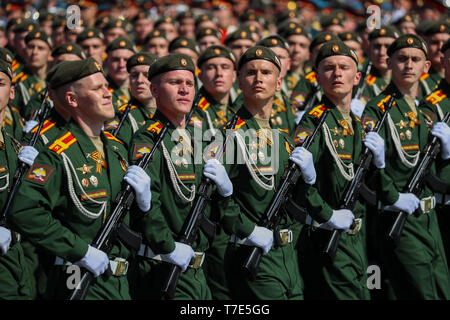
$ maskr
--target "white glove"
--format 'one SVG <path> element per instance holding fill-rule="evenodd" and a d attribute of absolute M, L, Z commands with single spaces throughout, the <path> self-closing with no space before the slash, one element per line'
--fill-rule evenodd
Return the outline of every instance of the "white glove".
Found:
<path fill-rule="evenodd" d="M 109 261 L 108 257 L 105 252 L 101 251 L 96 248 L 89 245 L 88 250 L 84 257 L 79 261 L 75 263 L 75 264 L 83 267 L 87 269 L 97 277 L 102 274 L 108 269 L 109 265 Z"/>
<path fill-rule="evenodd" d="M 147 173 L 141 168 L 135 165 L 133 165 L 128 168 L 126 175 L 124 176 L 124 180 L 134 189 L 136 196 L 136 202 L 139 208 L 143 211 L 149 211 L 151 204 L 151 192 L 150 188 L 151 180 Z"/>
<path fill-rule="evenodd" d="M 252 244 L 263 249 L 263 255 L 266 255 L 270 250 L 272 246 L 274 237 L 272 231 L 264 227 L 256 226 L 252 232 L 247 238 Z"/>
<path fill-rule="evenodd" d="M 39 122 L 35 120 L 28 120 L 25 124 L 24 129 L 23 127 L 23 132 L 27 133 L 31 131 L 33 128 L 39 124 Z"/>
<path fill-rule="evenodd" d="M 316 180 L 316 172 L 314 166 L 312 153 L 302 147 L 296 147 L 293 151 L 290 160 L 297 164 L 301 170 L 304 181 L 308 184 L 313 185 Z"/>
<path fill-rule="evenodd" d="M 33 165 L 34 161 L 34 160 L 37 156 L 39 152 L 34 147 L 30 146 L 24 146 L 20 151 L 18 155 L 19 160 L 25 163 L 31 167 Z"/>
<path fill-rule="evenodd" d="M 3 227 L 0 227 L 0 250 L 2 255 L 6 254 L 6 253 L 8 250 L 12 239 L 11 232 L 10 230 Z"/>
<path fill-rule="evenodd" d="M 386 206 L 385 209 L 402 211 L 408 213 L 408 215 L 410 215 L 418 208 L 420 204 L 420 200 L 414 194 L 410 193 L 399 193 L 399 199 L 391 206 Z"/>
<path fill-rule="evenodd" d="M 216 159 L 211 159 L 206 162 L 203 173 L 207 177 L 214 181 L 217 187 L 219 193 L 222 197 L 226 197 L 230 196 L 233 192 L 233 186 L 228 176 L 224 166 Z"/>
<path fill-rule="evenodd" d="M 195 254 L 191 246 L 188 245 L 180 242 L 175 242 L 175 248 L 171 253 L 165 254 L 161 254 L 161 255 L 165 260 L 169 260 L 169 262 L 178 266 L 182 269 L 183 273 L 188 267 L 192 258 L 193 258 Z"/>
<path fill-rule="evenodd" d="M 345 232 L 349 230 L 351 225 L 352 225 L 354 218 L 354 214 L 349 210 L 345 209 L 342 209 L 338 210 L 333 210 L 332 216 L 331 216 L 330 220 L 326 222 L 326 224 L 334 229 L 339 229 L 345 231 Z"/>
<path fill-rule="evenodd" d="M 379 169 L 381 169 L 385 167 L 385 152 L 384 141 L 378 133 L 374 132 L 370 132 L 366 134 L 364 141 L 365 146 L 372 152 L 373 156 L 372 163 Z"/>
<path fill-rule="evenodd" d="M 430 133 L 437 137 L 441 140 L 441 158 L 445 160 L 450 159 L 450 128 L 446 123 L 442 122 L 439 122 L 434 125 Z"/>
<path fill-rule="evenodd" d="M 359 118 L 361 118 L 362 115 L 365 108 L 365 104 L 360 100 L 358 99 L 353 99 L 352 98 L 350 107 L 352 112 Z"/>
<path fill-rule="evenodd" d="M 297 111 L 297 113 L 295 119 L 296 124 L 298 125 L 303 116 L 305 112 L 306 111 Z"/>

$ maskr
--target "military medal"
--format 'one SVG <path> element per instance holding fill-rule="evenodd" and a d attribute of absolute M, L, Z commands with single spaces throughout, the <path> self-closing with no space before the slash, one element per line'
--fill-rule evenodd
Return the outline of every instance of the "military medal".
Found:
<path fill-rule="evenodd" d="M 252 160 L 255 161 L 257 160 L 257 154 L 256 153 L 252 153 L 251 156 Z"/>
<path fill-rule="evenodd" d="M 336 127 L 330 131 L 336 136 L 339 136 L 340 134 L 340 130 Z"/>
<path fill-rule="evenodd" d="M 343 150 L 345 146 L 345 143 L 343 139 L 339 139 L 339 145 Z"/>
<path fill-rule="evenodd" d="M 402 120 L 399 122 L 395 124 L 400 128 L 398 129 L 402 129 L 406 127 L 407 125 L 408 124 L 404 121 Z"/>
<path fill-rule="evenodd" d="M 264 161 L 265 157 L 263 152 L 261 151 L 259 151 L 258 154 L 260 160 L 263 161 Z"/>
<path fill-rule="evenodd" d="M 408 130 L 404 133 L 406 133 L 406 138 L 409 140 L 413 139 L 412 138 L 412 132 L 409 130 Z"/>
<path fill-rule="evenodd" d="M 83 178 L 81 182 L 83 183 L 81 184 L 85 187 L 88 187 L 89 183 L 88 179 L 84 178 Z"/>
<path fill-rule="evenodd" d="M 97 187 L 98 185 L 98 181 L 97 177 L 93 176 L 92 175 L 89 179 L 89 180 L 94 187 Z"/>
<path fill-rule="evenodd" d="M 76 170 L 82 171 L 80 172 L 84 175 L 85 174 L 91 173 L 91 168 L 92 170 L 93 166 L 89 166 L 85 164 L 83 164 L 83 166 L 79 168 L 76 168 Z"/>
<path fill-rule="evenodd" d="M 282 119 L 278 116 L 276 119 L 277 122 L 280 126 L 282 123 Z"/>
<path fill-rule="evenodd" d="M 344 120 L 340 120 L 339 123 L 343 128 L 344 129 L 343 132 L 343 136 L 352 135 L 353 135 L 353 133 L 349 126 L 349 125 L 346 120 L 342 119 Z"/>
<path fill-rule="evenodd" d="M 414 129 L 415 125 L 417 124 L 417 125 L 421 123 L 417 117 L 417 115 L 413 112 L 411 111 L 407 113 L 406 112 L 405 116 L 408 116 L 410 120 L 409 125 L 410 128 L 413 129 Z"/>
<path fill-rule="evenodd" d="M 121 167 L 124 172 L 128 171 L 127 170 L 127 162 L 125 160 L 121 159 L 120 162 Z"/>
<path fill-rule="evenodd" d="M 90 156 L 96 163 L 96 172 L 100 174 L 102 174 L 102 167 L 107 168 L 107 165 L 99 151 L 94 151 Z"/>
<path fill-rule="evenodd" d="M 405 140 L 405 133 L 401 132 L 400 134 L 400 138 L 401 140 Z"/>

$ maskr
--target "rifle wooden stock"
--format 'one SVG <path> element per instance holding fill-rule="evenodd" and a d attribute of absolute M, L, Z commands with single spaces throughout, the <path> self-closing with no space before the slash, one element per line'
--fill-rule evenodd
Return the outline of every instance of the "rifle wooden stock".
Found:
<path fill-rule="evenodd" d="M 430 141 L 423 149 L 418 165 L 417 165 L 413 174 L 403 191 L 405 193 L 412 193 L 419 197 L 427 178 L 429 168 L 436 158 L 440 149 L 440 141 L 438 137 L 434 136 L 433 137 L 430 132 L 429 137 Z M 402 232 L 405 223 L 408 216 L 408 214 L 404 212 L 399 212 L 396 217 L 395 220 L 388 233 L 388 237 L 393 241 L 394 245 L 397 244 Z M 449 124 L 450 118 L 450 112 L 447 112 L 442 121 Z M 421 210 L 420 207 L 415 211 L 420 214 Z"/>
<path fill-rule="evenodd" d="M 282 182 L 277 192 L 274 196 L 264 216 L 264 220 L 258 225 L 274 230 L 274 237 L 279 241 L 275 241 L 275 245 L 280 244 L 280 236 L 278 230 L 278 225 L 281 218 L 281 208 L 287 200 L 288 194 L 291 190 L 292 186 L 296 184 L 301 174 L 300 170 L 294 162 L 290 162 L 289 166 L 285 171 L 282 178 Z M 253 247 L 251 250 L 249 255 L 244 262 L 243 267 L 244 271 L 248 274 L 251 279 L 255 279 L 256 275 L 262 256 L 262 249 L 258 247 Z M 311 135 L 307 137 L 306 141 L 302 145 L 305 149 L 309 149 L 322 126 L 330 110 L 326 109 L 320 118 L 318 124 Z"/>
<path fill-rule="evenodd" d="M 371 151 L 366 147 L 364 147 L 358 161 L 357 168 L 355 175 L 348 187 L 344 195 L 340 209 L 345 209 L 353 211 L 359 196 L 363 187 L 365 177 L 369 170 L 373 156 Z M 330 239 L 323 252 L 328 255 L 332 262 L 334 260 L 343 230 L 335 229 L 333 231 Z M 378 133 L 380 130 L 396 98 L 395 94 L 392 95 L 386 107 L 382 117 L 377 123 L 375 127 L 372 131 Z M 354 221 L 349 229 L 354 229 L 356 226 Z"/>

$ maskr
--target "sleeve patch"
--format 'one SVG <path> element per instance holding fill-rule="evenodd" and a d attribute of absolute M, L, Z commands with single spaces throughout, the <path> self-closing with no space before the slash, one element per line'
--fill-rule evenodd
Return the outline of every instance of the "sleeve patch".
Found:
<path fill-rule="evenodd" d="M 33 164 L 33 165 L 30 169 L 28 174 L 26 178 L 26 180 L 43 185 L 45 184 L 53 172 L 53 171 L 54 170 L 47 166 L 39 164 Z"/>

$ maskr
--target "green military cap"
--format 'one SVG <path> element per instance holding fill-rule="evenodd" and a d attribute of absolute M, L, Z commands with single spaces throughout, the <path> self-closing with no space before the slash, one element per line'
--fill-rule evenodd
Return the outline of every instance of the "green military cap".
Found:
<path fill-rule="evenodd" d="M 56 17 L 55 14 L 51 13 L 47 11 L 44 11 L 40 13 L 38 19 L 39 22 L 48 21 L 54 21 L 55 17 Z"/>
<path fill-rule="evenodd" d="M 227 45 L 232 42 L 236 40 L 243 39 L 254 40 L 249 29 L 247 28 L 239 28 L 239 29 L 230 34 L 225 40 L 224 43 Z"/>
<path fill-rule="evenodd" d="M 322 28 L 325 28 L 332 25 L 338 25 L 343 26 L 343 22 L 337 15 L 333 14 L 329 14 L 321 17 L 319 21 Z"/>
<path fill-rule="evenodd" d="M 6 48 L 1 48 L 0 46 L 0 60 L 7 62 L 7 63 L 12 64 L 13 60 L 14 60 L 14 56 L 10 50 Z"/>
<path fill-rule="evenodd" d="M 72 54 L 76 55 L 82 59 L 86 59 L 86 56 L 82 49 L 78 44 L 72 43 L 68 42 L 70 43 L 65 43 L 55 48 L 52 52 L 52 56 L 55 58 L 63 54 Z"/>
<path fill-rule="evenodd" d="M 236 63 L 236 58 L 235 56 L 229 48 L 222 46 L 209 46 L 199 57 L 197 63 L 198 67 L 200 68 L 203 63 L 210 59 L 218 57 L 222 57 L 227 58 L 232 61 L 234 66 Z"/>
<path fill-rule="evenodd" d="M 138 20 L 143 19 L 149 19 L 150 17 L 148 13 L 146 12 L 148 11 L 140 11 L 133 19 L 132 21 L 135 22 Z"/>
<path fill-rule="evenodd" d="M 67 23 L 66 19 L 58 17 L 54 17 L 56 18 L 54 19 L 52 24 L 52 28 L 57 28 L 62 26 L 65 27 Z"/>
<path fill-rule="evenodd" d="M 13 27 L 21 23 L 24 19 L 22 18 L 13 18 L 9 20 L 8 21 L 6 25 L 6 30 L 8 30 Z"/>
<path fill-rule="evenodd" d="M 86 28 L 79 34 L 78 35 L 76 40 L 78 44 L 79 43 L 87 39 L 96 38 L 98 38 L 104 40 L 104 36 L 102 32 L 98 29 L 94 28 Z"/>
<path fill-rule="evenodd" d="M 326 31 L 322 32 L 321 32 L 314 37 L 310 45 L 310 49 L 309 47 L 310 52 L 317 46 L 321 44 L 326 43 L 333 40 L 340 40 L 338 36 L 333 33 Z"/>
<path fill-rule="evenodd" d="M 243 29 L 247 29 L 249 32 L 259 34 L 257 35 L 261 35 L 260 31 L 255 25 L 249 24 L 251 25 L 243 25 L 242 27 Z"/>
<path fill-rule="evenodd" d="M 352 41 L 350 40 L 356 41 L 361 43 L 362 41 L 361 37 L 355 32 L 344 32 L 339 34 L 338 33 L 339 38 L 343 41 Z"/>
<path fill-rule="evenodd" d="M 426 29 L 434 23 L 434 21 L 426 20 L 425 21 L 421 21 L 416 27 L 415 30 L 419 35 L 423 35 Z"/>
<path fill-rule="evenodd" d="M 260 23 L 263 24 L 265 23 L 265 20 L 253 10 L 248 10 L 238 17 L 241 24 L 242 23 L 249 21 L 255 21 Z"/>
<path fill-rule="evenodd" d="M 440 33 L 450 33 L 450 26 L 449 24 L 444 22 L 437 21 L 432 23 L 424 29 L 424 31 L 422 34 L 425 36 L 429 36 Z"/>
<path fill-rule="evenodd" d="M 270 49 L 266 47 L 257 45 L 249 49 L 243 54 L 239 60 L 238 65 L 238 70 L 240 70 L 244 64 L 250 61 L 260 59 L 268 61 L 274 64 L 278 69 L 279 70 L 281 70 L 281 63 L 277 55 Z"/>
<path fill-rule="evenodd" d="M 157 56 L 151 53 L 147 52 L 141 52 L 136 54 L 135 54 L 128 59 L 127 61 L 126 68 L 127 66 L 127 70 L 129 73 L 132 67 L 139 65 L 152 65 L 158 58 Z"/>
<path fill-rule="evenodd" d="M 419 49 L 423 51 L 426 57 L 427 57 L 428 53 L 428 48 L 426 43 L 420 36 L 413 34 L 406 34 L 401 36 L 392 43 L 387 50 L 387 54 L 390 58 L 394 52 L 403 48 L 415 48 Z"/>
<path fill-rule="evenodd" d="M 408 14 L 405 15 L 397 21 L 396 20 L 395 25 L 400 25 L 402 23 L 407 22 L 411 22 L 416 23 L 416 21 L 412 15 Z"/>
<path fill-rule="evenodd" d="M 319 50 L 315 62 L 315 67 L 317 68 L 320 62 L 327 57 L 339 55 L 343 56 L 347 56 L 353 59 L 357 66 L 359 61 L 356 53 L 340 40 L 334 40 L 324 44 Z"/>
<path fill-rule="evenodd" d="M 120 49 L 127 49 L 136 53 L 138 51 L 136 47 L 133 42 L 129 39 L 125 37 L 119 37 L 115 39 L 110 43 L 109 43 L 106 49 L 106 52 L 109 52 Z"/>
<path fill-rule="evenodd" d="M 172 40 L 169 45 L 169 52 L 170 52 L 178 48 L 187 48 L 198 53 L 200 51 L 196 42 L 192 39 L 182 36 L 181 36 Z"/>
<path fill-rule="evenodd" d="M 170 16 L 163 16 L 155 22 L 154 27 L 157 28 L 160 24 L 164 23 L 168 23 L 175 24 L 176 21 Z"/>
<path fill-rule="evenodd" d="M 39 28 L 32 20 L 28 19 L 24 19 L 21 23 L 15 25 L 13 32 L 16 33 L 30 32 L 34 30 Z"/>
<path fill-rule="evenodd" d="M 379 29 L 375 29 L 371 32 L 370 32 L 368 37 L 370 41 L 371 40 L 382 37 L 394 38 L 395 39 L 399 38 L 400 34 L 399 30 L 393 26 L 384 26 Z"/>
<path fill-rule="evenodd" d="M 287 10 L 278 14 L 276 18 L 276 23 L 277 25 L 284 21 L 297 18 L 299 17 L 299 12 L 296 10 Z"/>
<path fill-rule="evenodd" d="M 104 32 L 105 31 L 112 28 L 121 28 L 125 30 L 126 30 L 126 26 L 127 22 L 121 19 L 117 19 L 111 18 L 105 24 L 103 27 Z"/>
<path fill-rule="evenodd" d="M 302 35 L 310 39 L 310 35 L 304 27 L 298 23 L 291 21 L 285 21 L 285 22 L 281 24 L 278 28 L 278 34 L 285 38 L 287 38 L 293 35 Z"/>
<path fill-rule="evenodd" d="M 194 14 L 190 11 L 185 11 L 180 13 L 179 13 L 176 18 L 177 21 L 181 21 L 180 20 L 188 18 L 196 20 L 195 19 Z"/>
<path fill-rule="evenodd" d="M 278 47 L 282 48 L 286 50 L 289 50 L 289 45 L 285 39 L 280 36 L 276 35 L 272 35 L 261 40 L 257 43 L 257 45 L 264 46 L 269 48 L 274 47 Z"/>
<path fill-rule="evenodd" d="M 170 71 L 179 70 L 186 70 L 191 72 L 195 77 L 195 66 L 192 60 L 189 56 L 179 53 L 173 53 L 160 58 L 152 64 L 149 70 L 148 77 L 150 81 L 156 76 L 163 73 Z"/>
<path fill-rule="evenodd" d="M 444 53 L 445 53 L 446 50 L 450 48 L 450 39 L 446 41 L 443 45 L 441 49 L 441 52 Z"/>
<path fill-rule="evenodd" d="M 108 15 L 105 15 L 101 17 L 98 17 L 95 23 L 95 27 L 101 28 L 107 24 L 112 18 L 112 17 Z"/>
<path fill-rule="evenodd" d="M 48 44 L 51 49 L 53 45 L 53 44 L 52 40 L 48 34 L 43 31 L 36 29 L 36 30 L 29 32 L 25 38 L 25 43 L 27 44 L 31 41 L 36 39 L 41 40 Z"/>
<path fill-rule="evenodd" d="M 10 64 L 3 60 L 0 60 L 0 72 L 2 72 L 6 74 L 10 79 L 11 80 L 13 79 L 13 75 L 11 67 L 11 64 Z"/>
<path fill-rule="evenodd" d="M 199 15 L 196 20 L 195 25 L 197 26 L 202 22 L 207 21 L 211 21 L 215 22 L 215 19 L 212 13 L 202 13 L 204 14 Z"/>
<path fill-rule="evenodd" d="M 166 34 L 163 30 L 159 29 L 154 29 L 148 33 L 145 39 L 145 42 L 147 42 L 152 39 L 155 38 L 163 38 L 169 41 Z"/>
<path fill-rule="evenodd" d="M 219 31 L 217 29 L 211 28 L 202 28 L 196 33 L 196 37 L 197 41 L 202 38 L 206 36 L 214 36 L 220 40 L 221 39 L 221 35 Z"/>
<path fill-rule="evenodd" d="M 104 72 L 101 66 L 96 60 L 90 57 L 84 60 L 70 61 L 64 61 L 60 63 L 54 67 L 48 72 L 47 77 L 47 82 L 50 88 L 54 89 L 66 84 L 70 83 L 99 72 Z"/>

